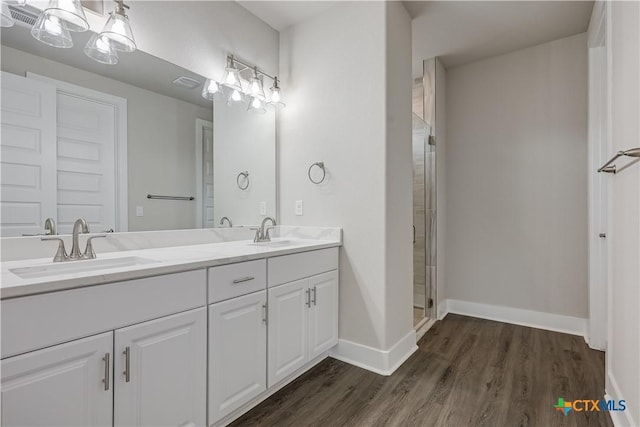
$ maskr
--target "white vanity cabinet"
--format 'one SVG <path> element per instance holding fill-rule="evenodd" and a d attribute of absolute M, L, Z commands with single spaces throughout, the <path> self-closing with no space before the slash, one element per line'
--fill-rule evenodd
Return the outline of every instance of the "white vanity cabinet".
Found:
<path fill-rule="evenodd" d="M 2 360 L 1 364 L 2 376 L 2 397 L 1 426 L 112 426 L 113 384 L 111 364 L 113 352 L 113 332 L 102 334 L 39 350 Z"/>
<path fill-rule="evenodd" d="M 269 259 L 269 278 L 268 301 L 269 312 L 268 335 L 268 387 L 272 387 L 338 343 L 338 254 L 337 247 Z M 296 278 L 300 280 L 289 281 Z"/>
<path fill-rule="evenodd" d="M 206 270 L 192 271 L 12 299 L 2 300 L 3 348 L 2 371 L 1 390 L 2 426 L 200 426 L 206 424 L 207 319 L 206 304 Z"/>
<path fill-rule="evenodd" d="M 206 424 L 206 386 L 207 318 L 206 307 L 201 308 L 116 330 L 114 334 L 114 426 L 202 426 Z"/>
<path fill-rule="evenodd" d="M 212 303 L 209 307 L 209 425 L 214 423 L 258 396 L 266 390 L 267 332 L 266 260 L 258 260 L 213 268 L 209 269 L 209 298 Z"/>

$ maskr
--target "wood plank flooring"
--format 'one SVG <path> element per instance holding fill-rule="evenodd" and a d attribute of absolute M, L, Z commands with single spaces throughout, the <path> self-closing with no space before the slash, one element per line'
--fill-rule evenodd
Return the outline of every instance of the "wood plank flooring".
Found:
<path fill-rule="evenodd" d="M 381 376 L 333 359 L 327 359 L 233 423 L 233 426 L 489 426 L 613 426 L 608 412 L 569 412 L 567 417 L 552 407 L 560 396 L 568 400 L 581 399 L 602 399 L 604 394 L 604 353 L 589 349 L 581 337 L 456 315 L 450 315 L 430 329 L 419 343 L 419 350 L 391 376 Z"/>

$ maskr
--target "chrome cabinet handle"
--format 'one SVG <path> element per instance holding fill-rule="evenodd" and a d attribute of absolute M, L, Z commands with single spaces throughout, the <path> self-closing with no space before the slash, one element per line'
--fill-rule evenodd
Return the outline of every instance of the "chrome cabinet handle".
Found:
<path fill-rule="evenodd" d="M 317 304 L 317 290 L 315 285 L 312 289 L 313 293 L 313 299 L 312 301 L 314 306 L 318 305 Z"/>
<path fill-rule="evenodd" d="M 233 280 L 233 284 L 237 284 L 246 282 L 251 281 L 255 279 L 256 278 L 252 276 L 248 276 L 243 278 Z"/>
<path fill-rule="evenodd" d="M 263 319 L 262 319 L 264 324 L 266 325 L 268 320 L 267 304 L 266 303 L 262 305 L 263 313 Z"/>
<path fill-rule="evenodd" d="M 110 387 L 110 353 L 105 353 L 105 354 L 102 360 L 105 362 L 104 365 L 104 377 L 102 381 L 104 384 L 104 391 L 108 391 Z"/>
<path fill-rule="evenodd" d="M 125 356 L 125 369 L 123 373 L 125 377 L 125 382 L 130 382 L 130 348 L 128 345 L 123 352 Z"/>
<path fill-rule="evenodd" d="M 309 307 L 311 306 L 310 293 L 310 289 L 308 289 L 305 291 L 307 299 L 306 302 L 307 307 L 311 308 Z"/>

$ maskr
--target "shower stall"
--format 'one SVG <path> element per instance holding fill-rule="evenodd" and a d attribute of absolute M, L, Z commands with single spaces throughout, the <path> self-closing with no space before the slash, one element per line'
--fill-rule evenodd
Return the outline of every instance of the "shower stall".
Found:
<path fill-rule="evenodd" d="M 413 306 L 414 326 L 416 330 L 420 330 L 428 321 L 436 316 L 434 305 L 436 288 L 436 189 L 435 110 L 435 78 L 436 66 L 435 59 L 423 61 L 423 76 L 414 80 L 413 91 L 413 130 L 412 135 L 413 157 L 413 197 L 414 267 Z"/>

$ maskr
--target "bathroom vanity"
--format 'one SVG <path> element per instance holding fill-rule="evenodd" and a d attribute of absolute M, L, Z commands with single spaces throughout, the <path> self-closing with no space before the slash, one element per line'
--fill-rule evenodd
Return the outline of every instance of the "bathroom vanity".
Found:
<path fill-rule="evenodd" d="M 102 254 L 95 260 L 53 264 L 50 259 L 2 262 L 2 425 L 79 425 L 194 426 L 227 424 L 325 358 L 338 339 L 338 240 L 277 239 L 264 244 L 242 241 L 135 250 Z"/>

